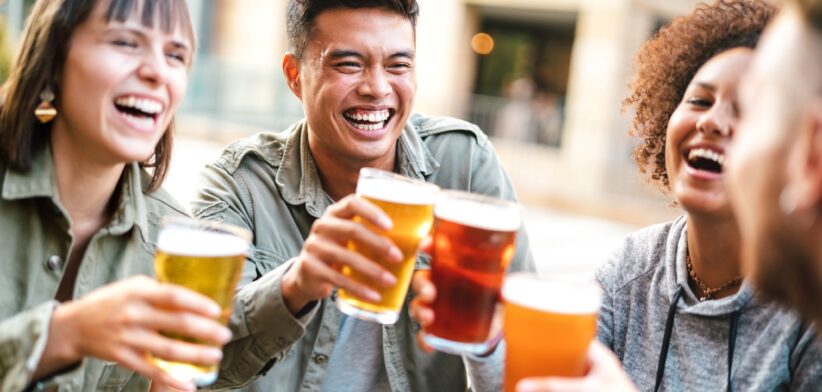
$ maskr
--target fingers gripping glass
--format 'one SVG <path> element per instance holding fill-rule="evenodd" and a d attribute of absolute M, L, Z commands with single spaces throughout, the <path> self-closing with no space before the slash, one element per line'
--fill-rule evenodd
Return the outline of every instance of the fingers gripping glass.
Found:
<path fill-rule="evenodd" d="M 204 295 L 214 300 L 223 309 L 219 321 L 225 325 L 228 320 L 236 287 L 242 271 L 251 238 L 251 232 L 232 225 L 181 218 L 164 218 L 159 235 L 155 260 L 156 277 L 159 282 L 179 285 Z M 193 382 L 197 386 L 209 385 L 217 379 L 217 365 L 205 365 L 168 361 L 154 356 L 155 364 L 176 378 Z M 205 344 L 195 339 L 164 333 L 165 336 L 197 344 Z"/>
<path fill-rule="evenodd" d="M 399 263 L 387 261 L 384 256 L 375 254 L 351 241 L 348 247 L 380 265 L 396 277 L 397 282 L 393 287 L 379 288 L 369 284 L 369 279 L 346 265 L 342 267 L 343 274 L 353 280 L 369 286 L 380 294 L 382 299 L 376 302 L 366 300 L 355 296 L 341 289 L 336 304 L 343 313 L 358 318 L 383 324 L 391 324 L 395 323 L 402 308 L 414 268 L 417 253 L 420 241 L 428 235 L 433 219 L 432 212 L 439 188 L 435 185 L 412 179 L 389 172 L 371 168 L 363 168 L 360 172 L 356 193 L 360 197 L 378 206 L 393 221 L 393 227 L 387 231 L 382 230 L 358 217 L 353 218 L 373 231 L 388 238 L 400 249 L 404 259 Z"/>

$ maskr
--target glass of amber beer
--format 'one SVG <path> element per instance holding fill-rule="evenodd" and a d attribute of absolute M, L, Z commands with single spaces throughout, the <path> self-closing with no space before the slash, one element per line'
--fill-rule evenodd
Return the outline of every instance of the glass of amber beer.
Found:
<path fill-rule="evenodd" d="M 356 192 L 357 196 L 365 199 L 382 209 L 393 222 L 393 227 L 388 231 L 384 231 L 355 216 L 354 220 L 363 224 L 371 230 L 389 238 L 402 252 L 403 260 L 399 263 L 389 261 L 382 255 L 372 254 L 360 248 L 352 241 L 348 243 L 349 248 L 378 263 L 396 277 L 397 283 L 391 288 L 377 288 L 369 284 L 369 279 L 345 266 L 341 267 L 343 274 L 358 282 L 368 285 L 377 291 L 383 298 L 378 302 L 372 302 L 357 297 L 341 289 L 338 293 L 337 307 L 345 314 L 365 320 L 386 324 L 393 324 L 397 320 L 403 305 L 413 271 L 420 241 L 429 233 L 432 224 L 434 203 L 439 190 L 437 186 L 389 172 L 371 168 L 363 168 L 360 172 Z"/>
<path fill-rule="evenodd" d="M 514 391 L 517 383 L 523 378 L 555 376 L 566 377 L 580 377 L 584 375 L 586 366 L 586 352 L 596 333 L 598 312 L 601 300 L 601 290 L 595 282 L 583 282 L 550 278 L 541 278 L 529 273 L 512 273 L 506 279 L 503 287 L 504 311 L 504 334 L 506 342 L 506 358 L 504 384 L 504 392 Z"/>
<path fill-rule="evenodd" d="M 424 330 L 425 343 L 438 350 L 458 354 L 481 354 L 487 352 L 500 336 L 498 312 L 500 293 L 504 274 L 515 252 L 516 234 L 521 225 L 520 208 L 516 203 L 481 195 L 458 191 L 442 191 L 434 210 L 433 250 L 431 266 L 431 279 L 437 290 L 437 295 L 432 307 L 435 315 L 434 322 Z"/>
<path fill-rule="evenodd" d="M 184 218 L 164 218 L 159 235 L 155 257 L 155 269 L 156 277 L 159 282 L 179 285 L 204 295 L 214 300 L 223 309 L 219 319 L 225 326 L 229 317 L 235 290 L 242 271 L 251 238 L 251 232 L 238 227 L 222 223 L 198 221 Z M 189 380 L 198 386 L 209 385 L 217 379 L 217 366 L 167 361 L 158 357 L 153 357 L 154 364 L 180 380 Z M 196 339 L 164 333 L 166 336 L 196 344 L 204 344 Z"/>

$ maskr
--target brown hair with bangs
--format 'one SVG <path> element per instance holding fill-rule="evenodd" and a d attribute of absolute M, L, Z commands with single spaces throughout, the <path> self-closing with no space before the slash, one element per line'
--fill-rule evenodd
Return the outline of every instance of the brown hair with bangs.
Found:
<path fill-rule="evenodd" d="M 42 124 L 37 121 L 33 113 L 40 101 L 39 94 L 48 87 L 52 89 L 57 98 L 53 103 L 60 111 L 60 78 L 65 63 L 71 38 L 75 28 L 89 17 L 93 9 L 102 1 L 108 1 L 105 17 L 107 22 L 115 21 L 124 22 L 140 11 L 140 21 L 145 27 L 154 28 L 157 22 L 159 28 L 168 34 L 179 28 L 195 45 L 195 39 L 185 0 L 39 0 L 34 6 L 24 31 L 22 43 L 7 81 L 2 92 L 2 106 L 0 110 L 0 157 L 12 169 L 24 172 L 30 170 L 33 153 L 50 141 L 51 123 Z M 173 119 L 156 146 L 153 155 L 139 165 L 144 168 L 153 168 L 153 174 L 149 188 L 149 192 L 159 188 L 167 172 L 171 156 L 174 123 Z"/>

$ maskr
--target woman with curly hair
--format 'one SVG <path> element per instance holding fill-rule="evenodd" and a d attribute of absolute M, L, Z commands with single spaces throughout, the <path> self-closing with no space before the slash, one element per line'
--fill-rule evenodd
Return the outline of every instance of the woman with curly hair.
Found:
<path fill-rule="evenodd" d="M 738 117 L 736 90 L 739 79 L 752 60 L 753 48 L 775 8 L 762 0 L 721 0 L 711 5 L 701 4 L 691 14 L 672 21 L 641 48 L 636 58 L 637 74 L 624 105 L 635 110 L 631 132 L 643 140 L 634 153 L 640 169 L 685 211 L 685 215 L 671 222 L 652 226 L 630 235 L 596 275 L 604 293 L 596 342 L 589 352 L 590 371 L 584 379 L 533 379 L 520 381 L 517 391 L 564 390 L 632 390 L 631 381 L 641 390 L 703 391 L 708 390 L 768 391 L 817 389 L 822 383 L 822 355 L 809 326 L 790 311 L 760 300 L 742 274 L 739 254 L 740 238 L 735 218 L 726 197 L 723 176 L 726 150 L 734 134 Z M 416 298 L 412 311 L 422 324 L 434 316 L 421 306 L 426 294 L 433 292 L 422 279 L 414 279 Z"/>
<path fill-rule="evenodd" d="M 649 227 L 630 235 L 605 266 L 598 271 L 597 279 L 604 289 L 599 325 L 598 340 L 611 349 L 639 390 L 753 390 L 758 391 L 818 389 L 822 382 L 822 357 L 812 329 L 792 312 L 761 300 L 744 277 L 740 262 L 740 233 L 724 187 L 725 151 L 737 130 L 738 112 L 736 91 L 740 78 L 751 62 L 755 44 L 775 9 L 763 0 L 721 0 L 712 5 L 700 4 L 692 14 L 674 20 L 643 46 L 636 57 L 637 73 L 625 105 L 635 110 L 631 132 L 643 140 L 634 153 L 640 170 L 686 212 L 674 221 Z M 611 354 L 597 347 L 591 351 L 592 372 L 583 380 L 538 380 L 519 390 L 563 390 L 586 385 L 596 390 L 605 385 L 612 391 L 614 380 L 625 383 Z"/>

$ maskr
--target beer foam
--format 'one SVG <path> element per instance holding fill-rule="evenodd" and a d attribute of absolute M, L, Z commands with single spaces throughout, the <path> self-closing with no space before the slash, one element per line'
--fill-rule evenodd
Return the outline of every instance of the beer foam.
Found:
<path fill-rule="evenodd" d="M 177 227 L 171 226 L 160 231 L 157 245 L 157 249 L 169 254 L 197 257 L 218 257 L 235 256 L 241 254 L 245 254 L 248 248 L 247 242 L 243 239 L 231 234 L 200 230 L 184 227 Z"/>
<path fill-rule="evenodd" d="M 435 203 L 438 189 L 437 185 L 414 181 L 399 181 L 389 178 L 363 178 L 358 182 L 356 193 L 358 195 L 393 203 L 412 205 L 431 205 Z"/>
<path fill-rule="evenodd" d="M 506 276 L 502 291 L 504 300 L 523 307 L 546 312 L 566 314 L 590 314 L 598 312 L 601 302 L 601 289 L 594 283 L 584 283 L 558 280 L 542 279 L 533 274 L 525 273 L 516 273 Z"/>
<path fill-rule="evenodd" d="M 509 205 L 502 205 L 490 203 L 484 203 L 478 200 L 464 199 L 466 198 L 453 199 L 446 197 L 441 197 L 437 202 L 434 213 L 437 218 L 472 227 L 492 231 L 504 231 L 508 232 L 518 230 L 521 224 L 521 220 L 518 207 L 512 207 Z"/>

